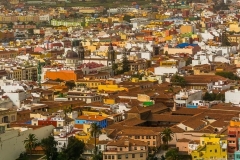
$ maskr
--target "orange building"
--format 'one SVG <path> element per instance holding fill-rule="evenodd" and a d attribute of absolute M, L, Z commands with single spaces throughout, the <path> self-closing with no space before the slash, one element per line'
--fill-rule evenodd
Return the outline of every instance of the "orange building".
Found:
<path fill-rule="evenodd" d="M 46 71 L 45 76 L 44 78 L 46 79 L 57 80 L 55 79 L 60 79 L 65 81 L 69 81 L 72 80 L 77 81 L 78 79 L 82 79 L 83 77 L 83 72 L 80 70 L 48 70 L 50 71 Z"/>

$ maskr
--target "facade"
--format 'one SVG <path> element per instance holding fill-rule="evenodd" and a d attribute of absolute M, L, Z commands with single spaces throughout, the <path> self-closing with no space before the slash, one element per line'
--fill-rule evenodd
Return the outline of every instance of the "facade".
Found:
<path fill-rule="evenodd" d="M 234 90 L 230 90 L 225 92 L 225 103 L 227 103 L 240 104 L 240 99 L 238 98 L 240 95 L 240 90 L 236 89 Z"/>
<path fill-rule="evenodd" d="M 101 128 L 106 128 L 108 124 L 107 123 L 107 118 L 97 115 L 82 115 L 75 119 L 75 124 L 88 124 L 95 123 Z"/>
<path fill-rule="evenodd" d="M 175 95 L 174 100 L 177 106 L 181 107 L 182 106 L 186 106 L 191 102 L 194 100 L 201 100 L 202 98 L 202 91 L 200 90 L 189 90 L 183 91 L 183 90 L 181 91 L 177 94 Z"/>
<path fill-rule="evenodd" d="M 27 138 L 30 133 L 33 134 L 35 134 L 37 139 L 40 140 L 44 138 L 46 138 L 51 134 L 54 127 L 50 125 L 49 126 L 45 126 L 38 128 L 34 129 L 28 128 L 21 128 L 16 130 L 12 129 L 8 129 L 5 133 L 0 134 L 1 144 L 1 148 L 0 152 L 1 158 L 4 157 L 4 160 L 13 160 L 18 158 L 21 153 L 25 152 L 26 149 L 25 148 L 23 144 L 23 141 Z"/>
<path fill-rule="evenodd" d="M 192 155 L 193 160 L 208 159 L 226 160 L 227 160 L 227 142 L 226 137 L 222 135 L 210 134 L 211 135 L 206 135 L 201 137 L 200 140 L 200 145 L 197 149 L 197 150 L 192 151 L 191 155 Z"/>
<path fill-rule="evenodd" d="M 234 117 L 230 122 L 230 124 L 229 124 L 227 133 L 228 135 L 227 139 L 228 143 L 228 158 L 238 157 L 239 143 L 240 133 L 239 135 L 240 131 L 240 127 L 239 129 L 240 124 L 239 117 Z"/>
<path fill-rule="evenodd" d="M 120 159 L 125 160 L 129 159 L 134 160 L 146 160 L 148 156 L 148 147 L 147 143 L 141 141 L 135 140 L 133 140 L 129 138 L 124 137 L 120 139 L 115 141 L 109 142 L 106 147 L 106 149 L 107 150 L 103 151 L 103 160 L 108 160 L 110 159 L 115 160 Z"/>
<path fill-rule="evenodd" d="M 3 123 L 8 123 L 15 122 L 17 119 L 17 111 L 3 108 L 0 108 L 0 124 Z"/>

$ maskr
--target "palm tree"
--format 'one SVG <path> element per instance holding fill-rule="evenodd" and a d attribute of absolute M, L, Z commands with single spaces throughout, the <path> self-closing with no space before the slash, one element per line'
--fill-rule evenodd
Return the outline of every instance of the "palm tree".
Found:
<path fill-rule="evenodd" d="M 162 140 L 164 144 L 168 147 L 168 142 L 172 140 L 174 135 L 174 134 L 171 129 L 167 127 L 168 128 L 165 128 L 161 134 Z"/>
<path fill-rule="evenodd" d="M 35 135 L 36 134 L 32 134 L 30 133 L 26 139 L 24 141 L 25 149 L 28 151 L 30 151 L 30 158 L 31 160 L 32 152 L 36 147 L 38 143 L 37 140 L 38 142 L 38 140 Z"/>
<path fill-rule="evenodd" d="M 170 149 L 166 154 L 165 156 L 167 160 L 178 160 L 179 156 L 178 158 L 178 150 L 174 148 L 175 149 Z"/>
<path fill-rule="evenodd" d="M 101 130 L 100 126 L 96 123 L 92 123 L 91 125 L 91 129 L 90 132 L 92 137 L 94 137 L 95 143 L 94 142 L 95 148 L 94 153 L 96 156 L 97 152 L 96 139 L 99 134 L 101 134 Z"/>

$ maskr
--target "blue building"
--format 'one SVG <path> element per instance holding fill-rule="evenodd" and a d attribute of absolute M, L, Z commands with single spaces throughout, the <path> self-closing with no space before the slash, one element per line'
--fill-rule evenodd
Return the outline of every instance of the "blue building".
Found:
<path fill-rule="evenodd" d="M 240 150 L 236 151 L 234 153 L 234 160 L 240 160 Z M 238 149 L 240 146 L 240 138 L 238 138 L 238 146 L 239 144 Z"/>
<path fill-rule="evenodd" d="M 107 118 L 97 115 L 83 115 L 79 116 L 76 120 L 75 118 L 75 124 L 88 124 L 95 123 L 99 126 L 101 127 L 99 128 L 106 128 L 107 126 Z"/>

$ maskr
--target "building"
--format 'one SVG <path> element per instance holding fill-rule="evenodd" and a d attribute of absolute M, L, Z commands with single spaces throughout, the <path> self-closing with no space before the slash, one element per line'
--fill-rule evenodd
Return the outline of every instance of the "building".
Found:
<path fill-rule="evenodd" d="M 3 123 L 8 123 L 15 122 L 17 119 L 17 111 L 9 109 L 4 108 L 0 108 L 0 124 Z"/>
<path fill-rule="evenodd" d="M 227 103 L 240 104 L 240 101 L 238 97 L 240 96 L 240 90 L 236 89 L 234 90 L 230 90 L 225 92 L 225 103 Z"/>
<path fill-rule="evenodd" d="M 200 140 L 200 145 L 197 149 L 197 150 L 192 151 L 191 155 L 192 155 L 193 160 L 206 159 L 212 159 L 223 160 L 227 160 L 227 142 L 226 137 L 222 135 L 210 134 L 211 135 L 206 135 L 201 137 Z"/>
<path fill-rule="evenodd" d="M 101 128 L 106 128 L 108 124 L 107 123 L 107 118 L 97 115 L 82 115 L 75 119 L 75 124 L 88 124 L 95 123 Z"/>
<path fill-rule="evenodd" d="M 54 80 L 59 79 L 66 81 L 68 81 L 72 80 L 77 81 L 78 79 L 82 79 L 83 75 L 82 71 L 80 70 L 49 70 L 45 72 L 45 77 L 43 78 L 48 79 Z"/>
<path fill-rule="evenodd" d="M 200 90 L 189 90 L 183 91 L 183 90 L 181 91 L 175 95 L 174 100 L 174 101 L 178 107 L 186 106 L 191 102 L 194 100 L 201 100 L 202 98 L 202 91 Z"/>
<path fill-rule="evenodd" d="M 228 135 L 227 139 L 228 143 L 228 158 L 233 158 L 233 153 L 235 158 L 236 157 L 238 156 L 239 145 L 240 131 L 240 127 L 239 129 L 240 124 L 240 120 L 239 120 L 240 118 L 238 117 L 234 117 L 230 122 L 230 124 L 229 124 L 227 133 Z"/>
<path fill-rule="evenodd" d="M 146 142 L 144 142 L 137 140 L 133 140 L 129 138 L 123 137 L 124 138 L 110 142 L 106 145 L 106 149 L 107 150 L 103 151 L 103 160 L 108 160 L 110 159 L 115 160 L 120 159 L 125 160 L 129 159 L 134 160 L 146 160 L 148 156 L 148 146 Z"/>
<path fill-rule="evenodd" d="M 19 127 L 18 128 L 20 129 L 16 129 L 8 128 L 3 132 L 5 133 L 0 134 L 0 140 L 1 138 L 0 144 L 1 148 L 0 150 L 1 160 L 3 156 L 4 158 L 4 160 L 13 160 L 18 158 L 20 154 L 26 151 L 25 146 L 24 148 L 23 141 L 27 138 L 30 133 L 33 134 L 35 134 L 37 139 L 40 141 L 42 140 L 40 139 L 46 138 L 51 134 L 54 127 L 52 125 L 48 125 L 50 126 L 34 127 L 28 126 L 28 128 L 24 127 L 25 128 Z"/>

